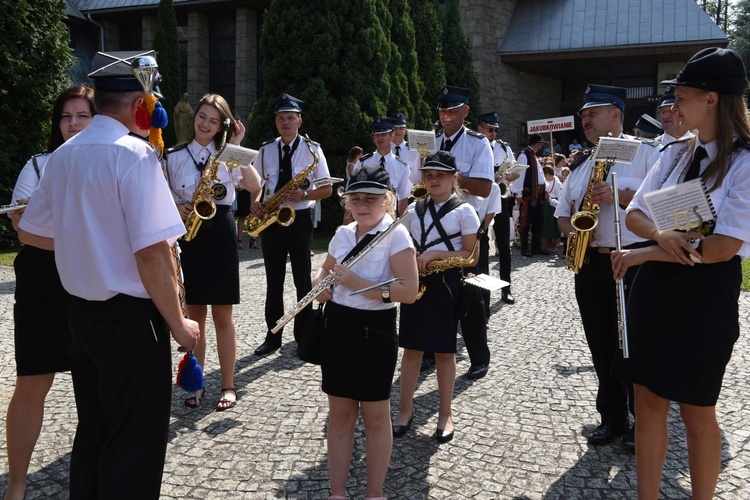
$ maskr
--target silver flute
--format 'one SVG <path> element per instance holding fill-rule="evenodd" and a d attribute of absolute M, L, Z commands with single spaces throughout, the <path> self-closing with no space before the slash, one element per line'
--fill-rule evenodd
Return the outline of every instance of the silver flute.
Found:
<path fill-rule="evenodd" d="M 17 204 L 13 205 L 4 205 L 0 206 L 0 214 L 4 214 L 26 208 L 28 206 L 25 204 Z"/>
<path fill-rule="evenodd" d="M 271 332 L 275 334 L 289 322 L 319 295 L 327 288 L 332 285 L 334 276 L 330 274 L 325 278 L 309 292 L 288 312 L 278 320 Z M 358 253 L 347 260 L 342 264 L 350 268 L 378 244 L 394 229 L 412 216 L 414 212 L 407 212 L 392 223 L 383 231 L 378 234 Z"/>
<path fill-rule="evenodd" d="M 615 279 L 616 283 L 618 324 L 618 333 L 621 351 L 622 349 L 623 358 L 628 359 L 629 354 L 625 300 L 625 285 L 623 279 Z M 612 183 L 614 207 L 614 223 L 616 250 L 621 252 L 622 248 L 621 225 L 619 211 L 619 198 L 616 172 L 612 172 Z"/>

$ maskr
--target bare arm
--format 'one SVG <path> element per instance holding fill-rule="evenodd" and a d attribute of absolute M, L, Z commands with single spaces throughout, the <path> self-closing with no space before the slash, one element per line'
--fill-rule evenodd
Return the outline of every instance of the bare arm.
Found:
<path fill-rule="evenodd" d="M 466 177 L 460 174 L 459 175 L 459 187 L 473 195 L 483 197 L 489 197 L 491 190 L 492 182 L 490 179 Z"/>
<path fill-rule="evenodd" d="M 140 250 L 134 254 L 139 274 L 146 290 L 170 328 L 173 337 L 181 346 L 182 351 L 194 349 L 200 332 L 196 322 L 183 317 L 177 292 L 177 282 L 174 264 L 170 249 L 165 240 Z"/>

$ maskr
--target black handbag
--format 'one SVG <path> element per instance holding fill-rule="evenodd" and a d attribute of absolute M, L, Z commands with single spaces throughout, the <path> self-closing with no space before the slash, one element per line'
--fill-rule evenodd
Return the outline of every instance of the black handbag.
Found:
<path fill-rule="evenodd" d="M 305 316 L 305 320 L 297 339 L 298 344 L 297 353 L 300 360 L 318 365 L 321 363 L 321 349 L 324 321 L 324 304 L 320 304 L 318 308 L 313 308 L 311 312 Z"/>

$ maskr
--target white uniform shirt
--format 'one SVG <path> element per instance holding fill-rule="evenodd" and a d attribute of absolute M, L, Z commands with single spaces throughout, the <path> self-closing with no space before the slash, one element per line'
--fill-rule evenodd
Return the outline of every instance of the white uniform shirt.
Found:
<path fill-rule="evenodd" d="M 405 161 L 409 168 L 409 181 L 413 184 L 420 184 L 422 180 L 422 172 L 419 170 L 421 166 L 422 162 L 420 153 L 417 151 L 413 151 L 409 149 L 407 144 L 404 140 L 400 145 L 399 153 L 398 157 Z M 391 143 L 391 148 L 392 152 L 396 157 L 396 150 L 397 146 L 395 143 Z"/>
<path fill-rule="evenodd" d="M 494 180 L 494 164 L 493 153 L 487 138 L 480 134 L 463 127 L 463 131 L 450 151 L 454 155 L 459 173 L 465 177 Z M 482 198 L 463 192 L 462 199 L 478 210 Z M 446 137 L 443 131 L 436 139 L 437 148 L 441 148 L 446 140 L 450 139 L 455 140 L 457 133 L 452 137 Z"/>
<path fill-rule="evenodd" d="M 509 157 L 512 161 L 515 157 L 513 152 L 509 145 L 505 144 L 505 145 L 496 140 L 492 141 L 491 145 L 493 153 L 494 162 L 494 166 L 500 165 L 500 164 Z M 503 146 L 505 146 L 504 150 Z"/>
<path fill-rule="evenodd" d="M 351 267 L 352 272 L 365 279 L 377 282 L 382 282 L 394 277 L 390 262 L 390 257 L 407 248 L 414 248 L 409 232 L 403 225 L 399 225 L 377 245 Z M 334 286 L 332 300 L 337 304 L 357 309 L 372 310 L 383 310 L 397 307 L 397 302 L 386 303 L 379 299 L 371 299 L 362 294 L 356 295 L 350 295 L 351 290 L 341 286 Z M 356 233 L 357 223 L 353 222 L 347 225 L 340 226 L 329 244 L 328 252 L 338 263 L 342 263 L 343 259 L 357 245 Z M 394 221 L 387 213 L 379 224 L 368 234 L 385 230 Z"/>
<path fill-rule="evenodd" d="M 253 165 L 264 183 L 262 201 L 269 199 L 274 195 L 277 186 L 279 175 L 279 162 L 283 154 L 281 137 L 277 137 L 275 140 L 267 142 L 261 147 Z M 298 136 L 299 142 L 291 160 L 293 178 L 313 163 L 314 159 L 302 137 Z M 327 161 L 320 145 L 312 141 L 311 148 L 318 156 L 318 165 L 307 178 L 310 186 L 299 188 L 308 191 L 314 189 L 313 180 L 322 178 L 330 177 Z M 291 202 L 283 201 L 280 206 L 290 206 L 296 210 L 311 209 L 315 207 L 315 199 L 305 201 Z M 296 141 L 292 141 L 291 146 Z"/>
<path fill-rule="evenodd" d="M 661 142 L 662 146 L 665 146 L 680 139 L 692 137 L 694 135 L 688 130 L 682 137 L 678 138 L 672 136 L 666 132 L 657 139 Z"/>
<path fill-rule="evenodd" d="M 594 162 L 589 158 L 572 172 L 563 184 L 562 190 L 555 213 L 555 217 L 570 217 L 578 211 L 587 190 L 590 173 Z M 650 169 L 652 165 L 651 159 L 655 148 L 641 144 L 632 164 L 625 164 L 616 162 L 609 171 L 606 181 L 611 182 L 611 172 L 617 172 L 618 188 L 622 190 L 637 190 Z M 598 223 L 591 240 L 591 247 L 615 247 L 614 213 L 612 203 L 600 204 L 600 211 L 598 215 Z M 619 207 L 620 213 L 622 246 L 627 246 L 644 240 L 628 230 L 625 224 L 625 211 Z"/>
<path fill-rule="evenodd" d="M 490 195 L 486 198 L 482 198 L 482 201 L 478 210 L 478 214 L 480 221 L 484 220 L 487 214 L 495 214 L 502 213 L 502 199 L 499 186 L 493 182 Z"/>
<path fill-rule="evenodd" d="M 518 178 L 511 183 L 511 192 L 520 196 L 523 194 L 526 196 L 536 197 L 536 193 L 523 193 L 524 183 L 525 177 L 528 175 L 533 175 L 535 169 L 539 186 L 545 185 L 545 180 L 541 164 L 537 156 L 535 159 L 535 165 L 530 164 L 530 160 L 525 153 L 526 149 L 518 155 L 517 162 L 520 165 L 531 165 L 521 173 L 519 178 Z"/>
<path fill-rule="evenodd" d="M 554 176 L 552 181 L 545 181 L 546 187 L 546 191 L 548 194 L 550 203 L 553 207 L 557 207 L 562 190 L 562 183 L 558 177 Z"/>
<path fill-rule="evenodd" d="M 384 158 L 384 166 L 389 176 L 391 185 L 395 191 L 397 201 L 409 198 L 412 187 L 411 181 L 409 180 L 410 172 L 408 164 L 403 160 L 397 157 L 392 153 L 383 156 L 376 151 L 371 155 L 367 155 L 360 160 L 360 167 L 366 165 L 380 165 L 381 158 Z"/>
<path fill-rule="evenodd" d="M 718 187 L 709 193 L 711 201 L 717 214 L 716 226 L 713 234 L 720 234 L 736 238 L 744 242 L 737 254 L 743 259 L 750 257 L 750 218 L 747 211 L 750 206 L 750 151 L 741 150 L 730 157 L 731 165 L 726 176 Z M 657 190 L 661 182 L 663 188 L 674 185 L 682 181 L 692 160 L 694 148 L 700 145 L 705 148 L 708 156 L 702 160 L 700 168 L 701 174 L 716 156 L 717 147 L 716 140 L 704 145 L 698 140 L 687 142 L 688 148 L 682 155 L 672 172 L 667 176 L 684 146 L 679 143 L 668 147 L 662 154 L 660 159 L 644 180 L 626 211 L 641 210 L 651 219 L 651 215 L 644 199 L 644 194 Z"/>
<path fill-rule="evenodd" d="M 94 116 L 89 126 L 52 153 L 47 163 L 48 168 L 21 221 L 20 227 L 27 232 L 54 239 L 57 268 L 63 285 L 70 294 L 88 300 L 104 301 L 120 293 L 142 298 L 149 298 L 140 278 L 133 253 L 165 240 L 171 244 L 186 231 L 170 194 L 155 153 L 147 142 L 128 135 L 129 131 L 121 122 L 101 114 Z"/>
<path fill-rule="evenodd" d="M 166 154 L 163 161 L 169 185 L 176 204 L 191 203 L 196 188 L 200 180 L 202 173 L 196 166 L 195 162 L 201 163 L 205 161 L 210 163 L 210 158 L 217 152 L 213 141 L 204 147 L 194 140 L 184 148 Z M 242 178 L 241 168 L 228 169 L 223 162 L 218 167 L 217 172 L 218 182 L 212 185 L 222 185 L 223 189 L 218 190 L 219 196 L 210 198 L 217 205 L 232 205 L 235 197 L 235 186 L 239 184 Z M 211 164 L 206 164 L 205 169 L 211 168 Z"/>
<path fill-rule="evenodd" d="M 439 220 L 447 236 L 457 233 L 461 233 L 450 239 L 455 251 L 463 250 L 462 235 L 477 234 L 480 222 L 475 210 L 467 203 L 462 203 L 449 212 Z M 415 240 L 421 244 L 422 229 L 419 218 L 416 213 L 408 220 L 407 225 L 410 233 Z M 425 245 L 441 238 L 440 233 L 433 225 L 425 239 Z M 432 224 L 433 219 L 430 210 L 426 208 L 424 215 L 424 229 L 427 230 Z M 447 251 L 449 247 L 441 240 L 440 242 L 426 249 L 425 252 L 433 250 Z M 407 212 L 416 212 L 416 202 L 409 205 Z M 436 214 L 448 200 L 435 205 Z M 455 193 L 449 199 L 456 198 Z"/>
<path fill-rule="evenodd" d="M 45 170 L 47 161 L 50 155 L 46 153 L 35 156 L 39 173 L 38 175 L 33 164 L 33 160 L 29 159 L 20 172 L 15 185 L 10 204 L 14 205 L 21 199 L 29 198 L 38 187 Z"/>

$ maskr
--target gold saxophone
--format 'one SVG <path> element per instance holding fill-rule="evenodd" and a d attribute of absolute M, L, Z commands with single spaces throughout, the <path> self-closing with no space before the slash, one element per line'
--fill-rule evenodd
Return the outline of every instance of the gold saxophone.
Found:
<path fill-rule="evenodd" d="M 479 250 L 480 232 L 478 231 L 476 240 L 468 257 L 466 258 L 456 257 L 452 257 L 445 259 L 442 258 L 433 260 L 427 263 L 425 271 L 420 271 L 418 276 L 423 277 L 432 274 L 442 272 L 449 269 L 459 267 L 463 267 L 471 265 L 476 258 Z M 416 300 L 419 300 L 423 295 L 426 290 L 426 286 L 421 280 L 420 282 Z"/>
<path fill-rule="evenodd" d="M 312 140 L 307 136 L 301 137 L 305 142 L 310 153 L 313 157 L 313 162 L 295 176 L 281 188 L 276 190 L 273 196 L 263 203 L 264 215 L 260 218 L 252 214 L 245 219 L 245 231 L 254 238 L 259 236 L 262 231 L 275 222 L 284 227 L 290 226 L 295 220 L 295 209 L 289 205 L 281 207 L 281 204 L 284 200 L 284 193 L 289 190 L 299 188 L 310 174 L 318 165 L 319 157 L 312 147 Z"/>
<path fill-rule="evenodd" d="M 566 267 L 577 274 L 588 259 L 586 253 L 592 234 L 598 223 L 599 205 L 591 202 L 591 194 L 594 186 L 605 178 L 609 169 L 614 163 L 612 160 L 596 160 L 591 170 L 587 187 L 581 209 L 572 216 L 570 221 L 575 230 L 568 238 L 565 257 Z M 594 156 L 596 147 L 590 155 Z"/>
<path fill-rule="evenodd" d="M 200 180 L 193 194 L 192 202 L 193 210 L 184 221 L 186 229 L 186 234 L 181 238 L 186 241 L 191 241 L 196 235 L 203 221 L 208 220 L 214 217 L 216 213 L 216 204 L 209 198 L 215 194 L 213 184 L 218 181 L 218 169 L 219 163 L 217 160 L 223 151 L 226 145 L 227 134 L 230 124 L 230 119 L 226 118 L 223 123 L 222 134 L 221 147 L 210 160 L 210 167 L 206 167 L 202 172 Z"/>

